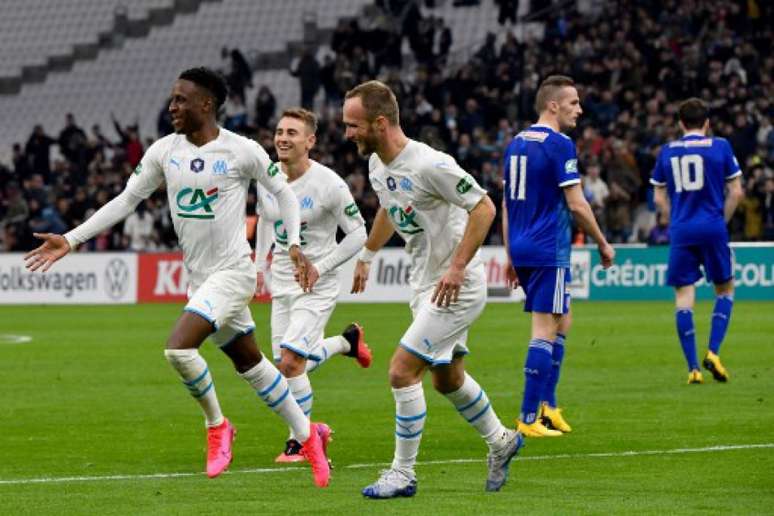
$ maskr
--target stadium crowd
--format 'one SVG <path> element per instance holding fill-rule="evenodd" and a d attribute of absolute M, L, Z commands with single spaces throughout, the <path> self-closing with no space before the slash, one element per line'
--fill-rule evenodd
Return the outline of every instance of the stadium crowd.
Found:
<path fill-rule="evenodd" d="M 710 105 L 713 134 L 728 138 L 743 169 L 746 196 L 730 224 L 732 240 L 774 240 L 774 57 L 770 53 L 773 7 L 761 1 L 609 1 L 593 16 L 572 11 L 548 14 L 544 38 L 519 41 L 507 25 L 488 35 L 479 48 L 460 56 L 449 54 L 454 35 L 432 9 L 422 9 L 415 0 L 378 0 L 364 20 L 342 20 L 332 34 L 330 52 L 319 62 L 315 52 L 305 51 L 291 69 L 301 84 L 301 104 L 315 106 L 321 117 L 313 157 L 344 175 L 369 225 L 379 204 L 367 180 L 367 163 L 345 139 L 339 116 L 343 93 L 359 82 L 377 77 L 391 86 L 400 101 L 402 124 L 408 135 L 448 152 L 490 192 L 498 207 L 502 196 L 501 152 L 511 137 L 536 119 L 532 103 L 540 79 L 555 72 L 573 76 L 579 85 L 584 113 L 575 134 L 585 192 L 611 242 L 647 242 L 661 245 L 669 241 L 668 220 L 656 212 L 648 180 L 659 146 L 678 135 L 675 114 L 679 100 L 699 95 Z M 27 142 L 13 145 L 13 163 L 0 167 L 0 250 L 19 251 L 33 248 L 32 232 L 63 232 L 79 223 L 122 190 L 126 180 L 153 138 L 142 139 L 135 124 L 125 125 L 114 119 L 115 138 L 106 135 L 98 125 L 87 131 L 69 114 L 64 128 L 55 138 L 38 125 Z M 282 108 L 266 85 L 252 90 L 241 53 L 224 49 L 224 71 L 243 91 L 230 96 L 224 108 L 223 125 L 252 136 L 271 152 L 273 126 Z M 124 222 L 87 244 L 89 249 L 167 250 L 177 248 L 164 193 L 158 191 Z M 243 94 L 257 90 L 253 112 L 248 114 Z M 160 136 L 172 130 L 162 110 L 158 123 Z M 500 243 L 499 221 L 487 237 L 490 244 Z M 405 38 L 413 55 L 408 59 L 399 52 Z M 61 159 L 51 159 L 52 147 L 57 145 Z"/>

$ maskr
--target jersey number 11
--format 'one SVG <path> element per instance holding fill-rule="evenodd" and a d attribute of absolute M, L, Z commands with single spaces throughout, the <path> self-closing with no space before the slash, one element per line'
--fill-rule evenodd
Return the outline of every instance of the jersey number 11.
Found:
<path fill-rule="evenodd" d="M 509 170 L 510 196 L 511 200 L 526 200 L 526 194 L 525 189 L 526 185 L 527 157 L 526 155 L 515 155 L 510 158 Z M 518 186 L 517 183 L 517 169 L 518 171 Z"/>

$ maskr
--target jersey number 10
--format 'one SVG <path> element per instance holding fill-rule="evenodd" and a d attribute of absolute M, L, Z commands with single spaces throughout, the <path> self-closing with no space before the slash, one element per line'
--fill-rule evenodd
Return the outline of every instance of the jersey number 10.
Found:
<path fill-rule="evenodd" d="M 673 157 L 670 159 L 675 187 L 676 192 L 700 190 L 704 184 L 704 179 L 703 160 L 701 156 L 696 154 L 691 154 L 678 157 Z"/>
<path fill-rule="evenodd" d="M 527 161 L 527 155 L 515 155 L 510 157 L 509 171 L 510 193 L 510 200 L 526 200 L 526 195 L 525 189 L 526 183 Z M 517 168 L 518 170 L 518 186 L 517 183 Z"/>

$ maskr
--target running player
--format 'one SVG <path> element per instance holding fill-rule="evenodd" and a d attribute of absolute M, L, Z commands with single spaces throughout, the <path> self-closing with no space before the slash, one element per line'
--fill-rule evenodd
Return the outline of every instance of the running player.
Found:
<path fill-rule="evenodd" d="M 396 406 L 394 459 L 390 468 L 374 483 L 363 489 L 363 495 L 370 498 L 389 498 L 415 495 L 417 483 L 414 468 L 426 417 L 426 404 L 421 381 L 427 371 L 431 371 L 434 387 L 448 399 L 489 445 L 486 491 L 498 491 L 506 481 L 510 462 L 523 444 L 520 433 L 505 428 L 497 417 L 485 392 L 465 370 L 462 356 L 468 353 L 466 343 L 469 327 L 484 309 L 487 294 L 484 268 L 478 251 L 495 215 L 495 207 L 486 193 L 450 156 L 405 136 L 400 126 L 397 100 L 390 88 L 378 81 L 370 81 L 357 86 L 346 94 L 343 115 L 347 138 L 355 142 L 361 155 L 369 157 L 369 177 L 380 203 L 370 234 L 355 268 L 352 293 L 365 290 L 371 260 L 397 230 L 404 240 L 412 263 L 410 277 L 413 321 L 403 336 L 391 360 L 389 375 Z"/>
<path fill-rule="evenodd" d="M 256 273 L 244 232 L 246 195 L 253 178 L 275 197 L 287 229 L 289 253 L 298 270 L 300 281 L 306 286 L 306 262 L 299 248 L 299 214 L 297 201 L 285 179 L 272 164 L 266 152 L 255 142 L 217 126 L 216 114 L 226 97 L 226 85 L 221 76 L 205 67 L 185 70 L 174 84 L 169 108 L 175 133 L 162 138 L 150 146 L 122 193 L 100 209 L 84 223 L 64 235 L 35 234 L 45 242 L 26 256 L 28 269 L 47 271 L 53 263 L 84 242 L 127 217 L 139 203 L 165 182 L 172 218 L 190 280 L 189 300 L 167 341 L 165 355 L 205 414 L 207 430 L 207 473 L 209 477 L 219 476 L 231 462 L 235 428 L 222 413 L 209 368 L 197 350 L 209 335 L 233 362 L 237 371 L 257 392 L 264 402 L 286 421 L 303 445 L 302 451 L 311 464 L 315 483 L 322 488 L 328 484 L 329 468 L 324 448 L 330 431 L 326 425 L 311 423 L 290 393 L 287 382 L 270 360 L 264 360 L 253 337 L 254 324 L 248 306 L 255 289 Z"/>
<path fill-rule="evenodd" d="M 532 313 L 532 331 L 524 368 L 525 384 L 521 412 L 516 428 L 527 437 L 559 436 L 571 429 L 555 405 L 555 390 L 564 351 L 564 337 L 570 325 L 570 297 L 566 287 L 570 280 L 570 212 L 586 233 L 596 241 L 603 266 L 608 268 L 612 263 L 615 252 L 605 239 L 583 194 L 578 173 L 575 145 L 563 132 L 573 129 L 582 111 L 577 91 L 571 78 L 563 76 L 550 76 L 541 84 L 536 95 L 536 110 L 539 115 L 538 123 L 517 134 L 506 150 L 504 158 L 505 186 L 503 220 L 505 242 L 512 264 L 509 271 L 511 283 L 522 286 L 526 295 L 524 310 Z M 542 422 L 540 416 L 540 401 L 546 401 L 542 412 L 555 429 L 549 429 Z"/>
<path fill-rule="evenodd" d="M 332 170 L 309 158 L 309 153 L 315 143 L 317 120 L 313 113 L 301 108 L 291 108 L 283 112 L 275 130 L 274 141 L 278 156 L 280 174 L 286 177 L 300 205 L 301 213 L 300 243 L 305 256 L 312 262 L 307 271 L 310 291 L 304 291 L 294 279 L 295 267 L 288 251 L 288 235 L 275 196 L 263 186 L 258 183 L 257 208 L 259 217 L 256 262 L 258 273 L 258 289 L 262 287 L 268 267 L 265 258 L 273 241 L 274 247 L 271 268 L 272 316 L 271 321 L 273 354 L 283 375 L 287 378 L 291 393 L 307 416 L 311 414 L 314 397 L 308 374 L 322 363 L 336 354 L 342 354 L 355 358 L 360 366 L 366 368 L 371 365 L 371 351 L 365 342 L 362 328 L 354 323 L 348 326 L 341 335 L 323 339 L 324 329 L 334 309 L 339 291 L 338 267 L 362 249 L 366 236 L 364 221 L 346 183 Z M 305 460 L 299 440 L 292 430 L 284 450 L 275 462 L 295 462 Z M 336 239 L 337 228 L 341 228 L 345 236 L 337 246 Z"/>
<path fill-rule="evenodd" d="M 708 349 L 702 363 L 718 382 L 727 382 L 729 375 L 719 358 L 719 350 L 725 336 L 732 312 L 734 287 L 732 257 L 726 223 L 730 219 L 743 195 L 740 167 L 727 140 L 707 135 L 709 129 L 708 108 L 700 99 L 690 98 L 679 106 L 679 125 L 684 134 L 682 138 L 663 146 L 652 174 L 651 182 L 655 187 L 655 201 L 664 214 L 670 214 L 670 252 L 666 282 L 676 289 L 676 328 L 689 371 L 688 384 L 703 383 L 696 352 L 693 310 L 695 299 L 695 284 L 702 276 L 699 266 L 703 266 L 707 279 L 714 284 L 716 297 L 712 318 Z"/>

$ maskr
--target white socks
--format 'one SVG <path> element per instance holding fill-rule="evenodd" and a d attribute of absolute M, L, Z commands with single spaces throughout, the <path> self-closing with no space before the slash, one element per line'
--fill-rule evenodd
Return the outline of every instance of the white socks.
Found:
<path fill-rule="evenodd" d="M 338 354 L 348 353 L 351 348 L 350 344 L 341 334 L 323 339 L 320 345 L 320 361 L 315 361 L 311 359 L 307 359 L 306 366 L 306 372 L 308 373 L 313 371 L 330 358 Z"/>
<path fill-rule="evenodd" d="M 495 449 L 499 448 L 507 431 L 496 415 L 485 392 L 472 377 L 465 373 L 465 378 L 462 386 L 458 390 L 444 395 L 454 404 L 458 411 L 480 434 L 491 448 Z"/>
<path fill-rule="evenodd" d="M 206 362 L 200 355 L 197 349 L 165 349 L 165 357 L 179 374 L 190 393 L 198 402 L 204 411 L 207 426 L 212 427 L 220 425 L 224 419 L 216 394 L 213 381 Z"/>
<path fill-rule="evenodd" d="M 396 445 L 392 468 L 412 473 L 418 452 L 426 417 L 426 403 L 421 382 L 405 388 L 393 388 L 392 390 L 396 403 L 396 428 L 395 432 L 396 438 Z"/>
<path fill-rule="evenodd" d="M 306 373 L 302 373 L 301 375 L 287 379 L 287 381 L 291 394 L 307 418 L 311 417 L 313 401 L 313 391 L 308 377 Z M 293 432 L 291 427 L 291 433 L 290 437 L 294 439 L 299 440 Z"/>
<path fill-rule="evenodd" d="M 264 356 L 260 362 L 250 370 L 240 374 L 253 388 L 269 407 L 284 419 L 299 442 L 303 443 L 309 438 L 310 422 L 290 392 L 288 382 L 271 362 Z"/>

